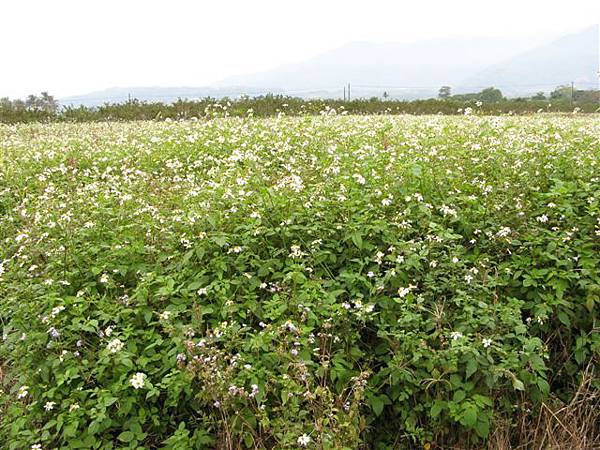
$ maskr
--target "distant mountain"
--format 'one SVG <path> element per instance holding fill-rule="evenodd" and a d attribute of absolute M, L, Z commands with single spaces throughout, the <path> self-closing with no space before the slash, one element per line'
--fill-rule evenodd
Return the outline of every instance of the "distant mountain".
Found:
<path fill-rule="evenodd" d="M 568 35 L 545 45 L 540 46 L 493 65 L 466 79 L 459 83 L 459 91 L 472 91 L 477 87 L 497 86 L 507 95 L 520 95 L 529 94 L 539 91 L 551 91 L 556 86 L 573 82 L 580 89 L 593 89 L 598 87 L 598 77 L 597 72 L 600 67 L 600 51 L 599 47 L 600 33 L 600 26 L 596 25 L 577 33 Z"/>
<path fill-rule="evenodd" d="M 391 96 L 412 97 L 435 94 L 441 85 L 454 85 L 491 65 L 515 55 L 535 45 L 540 41 L 497 39 L 451 38 L 420 41 L 409 43 L 392 43 L 380 44 L 364 42 L 352 43 L 314 57 L 302 63 L 286 65 L 275 69 L 252 74 L 226 78 L 214 86 L 242 86 L 260 88 L 275 88 L 300 95 L 318 89 L 325 89 L 341 97 L 344 84 L 350 83 L 355 96 L 364 96 L 367 91 L 379 96 L 384 88 Z"/>
<path fill-rule="evenodd" d="M 304 62 L 286 65 L 257 73 L 230 77 L 208 87 L 134 87 L 116 88 L 60 99 L 61 104 L 97 106 L 107 102 L 122 102 L 132 98 L 149 101 L 172 102 L 179 98 L 190 99 L 208 97 L 238 97 L 242 95 L 256 96 L 268 93 L 284 94 L 307 98 L 342 98 L 344 86 L 351 83 L 352 98 L 361 97 L 382 96 L 385 91 L 392 98 L 415 99 L 435 96 L 442 85 L 452 86 L 455 93 L 477 91 L 490 86 L 498 87 L 508 96 L 527 95 L 541 90 L 548 92 L 558 85 L 573 82 L 580 88 L 593 88 L 597 86 L 597 73 L 599 66 L 599 26 L 595 25 L 583 31 L 550 42 L 539 39 L 452 38 L 427 40 L 410 43 L 388 43 L 382 44 L 363 42 L 352 43 L 316 56 Z"/>
<path fill-rule="evenodd" d="M 77 96 L 72 96 L 59 99 L 62 105 L 70 105 L 77 106 L 81 105 L 92 106 L 98 106 L 108 103 L 121 103 L 131 99 L 135 99 L 153 102 L 160 102 L 169 103 L 177 101 L 179 99 L 193 99 L 209 97 L 219 98 L 228 97 L 236 97 L 243 94 L 248 95 L 255 96 L 275 91 L 265 89 L 228 87 L 157 87 L 114 87 Z"/>

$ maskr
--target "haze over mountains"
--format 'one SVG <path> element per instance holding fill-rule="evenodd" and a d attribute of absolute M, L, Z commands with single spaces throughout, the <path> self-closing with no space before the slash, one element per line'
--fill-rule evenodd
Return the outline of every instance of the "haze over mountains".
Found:
<path fill-rule="evenodd" d="M 352 43 L 316 56 L 306 61 L 252 74 L 233 76 L 207 87 L 136 87 L 114 88 L 79 96 L 61 99 L 62 104 L 83 104 L 91 106 L 109 102 L 120 102 L 132 98 L 151 101 L 173 101 L 178 98 L 221 97 L 235 97 L 245 94 L 252 96 L 271 92 L 304 97 L 342 97 L 344 85 L 351 84 L 353 98 L 360 97 L 381 96 L 384 91 L 391 97 L 409 99 L 435 96 L 440 86 L 449 84 L 456 93 L 477 91 L 490 86 L 498 87 L 508 96 L 528 95 L 540 91 L 549 92 L 559 85 L 574 82 L 579 89 L 595 89 L 598 85 L 599 53 L 599 27 L 597 24 L 582 31 L 564 36 L 550 42 L 535 40 L 455 38 L 426 40 L 409 43 L 390 43 L 380 44 L 365 42 Z"/>

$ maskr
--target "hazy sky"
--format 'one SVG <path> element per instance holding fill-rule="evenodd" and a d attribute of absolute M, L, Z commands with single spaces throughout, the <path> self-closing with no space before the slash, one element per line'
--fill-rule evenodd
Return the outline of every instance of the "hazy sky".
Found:
<path fill-rule="evenodd" d="M 114 86 L 203 86 L 228 76 L 271 68 L 284 63 L 296 62 L 352 41 L 408 41 L 433 37 L 458 36 L 533 37 L 538 35 L 555 36 L 584 28 L 600 20 L 600 0 L 510 0 L 494 1 L 472 0 L 342 0 L 226 0 L 204 1 L 180 0 L 0 0 L 0 96 L 16 97 L 45 90 L 59 96 L 78 94 Z"/>

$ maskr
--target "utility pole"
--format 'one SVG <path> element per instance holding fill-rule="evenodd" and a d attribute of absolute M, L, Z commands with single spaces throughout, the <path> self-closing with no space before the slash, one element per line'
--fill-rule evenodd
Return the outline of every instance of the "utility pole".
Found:
<path fill-rule="evenodd" d="M 598 77 L 597 95 L 599 106 L 598 110 L 596 111 L 600 111 L 600 68 L 597 73 Z"/>
<path fill-rule="evenodd" d="M 344 84 L 343 93 L 343 97 L 345 103 L 346 100 L 346 87 Z"/>
<path fill-rule="evenodd" d="M 572 80 L 571 85 L 571 106 L 573 106 L 574 100 L 574 83 Z"/>
<path fill-rule="evenodd" d="M 351 98 L 350 91 L 350 83 L 348 83 L 348 100 L 349 102 Z"/>

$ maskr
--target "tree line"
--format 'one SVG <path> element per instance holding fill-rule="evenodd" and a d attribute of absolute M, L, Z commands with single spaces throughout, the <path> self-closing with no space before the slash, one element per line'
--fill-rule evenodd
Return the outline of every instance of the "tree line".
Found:
<path fill-rule="evenodd" d="M 439 90 L 438 98 L 418 100 L 404 100 L 390 99 L 389 96 L 353 99 L 349 101 L 338 99 L 309 99 L 280 95 L 266 95 L 254 97 L 224 98 L 218 99 L 209 97 L 197 100 L 180 99 L 171 103 L 150 102 L 133 99 L 120 103 L 107 103 L 98 107 L 78 106 L 60 106 L 58 101 L 47 92 L 29 96 L 23 100 L 12 100 L 0 97 L 0 123 L 13 123 L 66 121 L 73 122 L 120 120 L 153 120 L 251 116 L 256 117 L 266 117 L 280 115 L 361 114 L 463 114 L 468 111 L 483 114 L 527 114 L 539 112 L 573 112 L 575 108 L 578 112 L 590 113 L 599 111 L 599 91 L 572 90 L 571 86 L 560 86 L 547 97 L 542 93 L 526 98 L 506 98 L 498 88 L 490 87 L 478 93 L 452 95 L 451 87 L 445 86 Z"/>
<path fill-rule="evenodd" d="M 559 101 L 572 103 L 589 104 L 600 104 L 600 91 L 596 90 L 588 90 L 576 89 L 572 86 L 566 85 L 562 85 L 557 87 L 547 96 L 542 90 L 529 97 L 519 97 L 510 99 L 516 102 L 531 101 Z M 488 87 L 477 93 L 471 93 L 452 95 L 452 88 L 449 86 L 442 86 L 438 92 L 438 98 L 442 100 L 471 100 L 489 103 L 498 102 L 507 100 L 504 96 L 500 89 L 493 87 Z"/>

